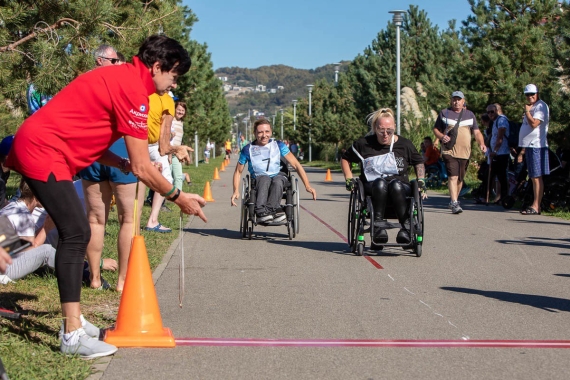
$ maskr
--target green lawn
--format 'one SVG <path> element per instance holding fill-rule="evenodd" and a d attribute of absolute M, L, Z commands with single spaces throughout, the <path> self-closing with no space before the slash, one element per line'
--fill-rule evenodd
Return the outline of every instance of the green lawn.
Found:
<path fill-rule="evenodd" d="M 0 307 L 12 310 L 22 310 L 25 314 L 20 322 L 0 318 L 0 355 L 10 379 L 85 379 L 91 372 L 92 361 L 66 357 L 60 354 L 58 334 L 61 324 L 61 316 L 56 278 L 50 273 L 41 275 L 31 275 L 14 283 L 0 286 Z M 114 323 L 121 295 L 114 291 L 101 291 L 83 287 L 82 295 L 82 312 L 88 320 L 99 326 L 108 326 Z M 174 231 L 170 235 L 143 231 L 150 264 L 153 270 L 161 261 L 168 248 L 178 236 L 179 214 L 175 205 L 167 203 L 173 211 L 160 213 L 160 222 Z M 200 164 L 198 168 L 191 166 L 184 167 L 184 171 L 190 174 L 192 182 L 191 186 L 184 184 L 184 190 L 202 195 L 205 183 L 213 178 L 214 168 L 220 167 L 224 157 L 209 160 L 211 164 Z M 110 212 L 103 256 L 117 259 L 116 244 L 119 225 L 116 212 Z M 105 279 L 110 282 L 113 288 L 116 283 L 117 273 L 103 272 Z M 8 184 L 13 192 L 19 180 L 17 175 L 12 175 Z M 141 224 L 145 225 L 150 212 L 150 207 L 144 206 Z M 221 176 L 231 175 L 234 162 Z"/>

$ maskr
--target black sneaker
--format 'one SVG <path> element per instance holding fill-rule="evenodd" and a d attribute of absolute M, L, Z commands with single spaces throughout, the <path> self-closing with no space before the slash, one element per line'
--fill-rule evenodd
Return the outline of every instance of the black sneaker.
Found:
<path fill-rule="evenodd" d="M 399 231 L 396 238 L 397 243 L 402 244 L 409 244 L 411 240 L 410 235 L 407 229 L 403 228 L 399 230 Z"/>
<path fill-rule="evenodd" d="M 383 243 L 387 243 L 388 241 L 388 234 L 386 230 L 384 229 L 375 229 L 374 234 L 374 242 L 378 244 Z"/>

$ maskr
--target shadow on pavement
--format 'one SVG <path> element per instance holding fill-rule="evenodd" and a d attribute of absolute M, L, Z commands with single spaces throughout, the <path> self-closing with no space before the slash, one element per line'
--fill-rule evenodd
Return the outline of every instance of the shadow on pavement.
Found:
<path fill-rule="evenodd" d="M 283 240 L 269 240 L 270 243 L 289 246 L 302 248 L 316 251 L 321 252 L 329 252 L 339 254 L 345 254 L 352 255 L 352 253 L 350 252 L 347 244 L 342 242 L 329 242 L 307 241 Z"/>
<path fill-rule="evenodd" d="M 570 274 L 554 274 L 554 276 L 565 277 L 566 277 L 570 278 Z"/>
<path fill-rule="evenodd" d="M 550 242 L 554 240 L 563 241 L 569 241 L 566 239 L 562 240 L 545 238 L 539 237 L 529 237 L 526 239 L 535 239 L 533 240 L 496 240 L 496 242 L 508 245 L 520 245 L 533 246 L 548 247 L 566 249 L 570 249 L 570 244 L 566 243 L 556 243 Z"/>
<path fill-rule="evenodd" d="M 532 217 L 534 216 L 528 216 L 528 219 L 513 219 L 514 222 L 524 223 L 541 224 L 548 224 L 555 225 L 570 226 L 570 222 L 556 221 L 556 219 L 550 220 L 537 220 Z"/>
<path fill-rule="evenodd" d="M 475 289 L 455 287 L 441 287 L 441 289 L 460 293 L 473 294 L 496 299 L 501 301 L 515 303 L 530 306 L 551 312 L 555 312 L 559 311 L 570 312 L 570 300 L 561 298 L 527 294 L 514 293 L 498 291 L 486 291 Z"/>

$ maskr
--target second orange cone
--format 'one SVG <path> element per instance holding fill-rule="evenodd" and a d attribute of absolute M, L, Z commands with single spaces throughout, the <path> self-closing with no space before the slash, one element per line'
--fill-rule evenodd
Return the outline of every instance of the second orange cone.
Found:
<path fill-rule="evenodd" d="M 206 182 L 206 184 L 204 190 L 203 198 L 204 198 L 206 202 L 213 202 L 215 201 L 212 196 L 211 187 L 209 182 Z"/>
<path fill-rule="evenodd" d="M 220 180 L 220 178 L 219 173 L 217 168 L 215 168 L 213 180 Z"/>
<path fill-rule="evenodd" d="M 326 178 L 325 177 L 325 182 L 331 182 L 333 181 L 330 169 L 327 169 Z"/>

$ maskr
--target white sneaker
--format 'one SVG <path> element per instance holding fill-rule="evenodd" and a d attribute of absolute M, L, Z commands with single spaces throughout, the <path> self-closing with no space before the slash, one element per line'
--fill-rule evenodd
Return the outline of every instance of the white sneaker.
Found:
<path fill-rule="evenodd" d="M 284 212 L 276 212 L 273 216 L 273 222 L 281 222 L 285 220 L 286 218 L 286 216 Z"/>
<path fill-rule="evenodd" d="M 269 222 L 273 221 L 273 216 L 272 214 L 264 213 L 263 214 L 259 214 L 256 219 L 257 222 Z"/>
<path fill-rule="evenodd" d="M 68 334 L 63 334 L 61 341 L 60 349 L 63 354 L 68 355 L 78 355 L 83 358 L 90 359 L 112 355 L 118 350 L 118 348 L 92 337 L 88 336 L 83 328 L 81 328 Z M 68 339 L 64 336 L 69 335 Z"/>

